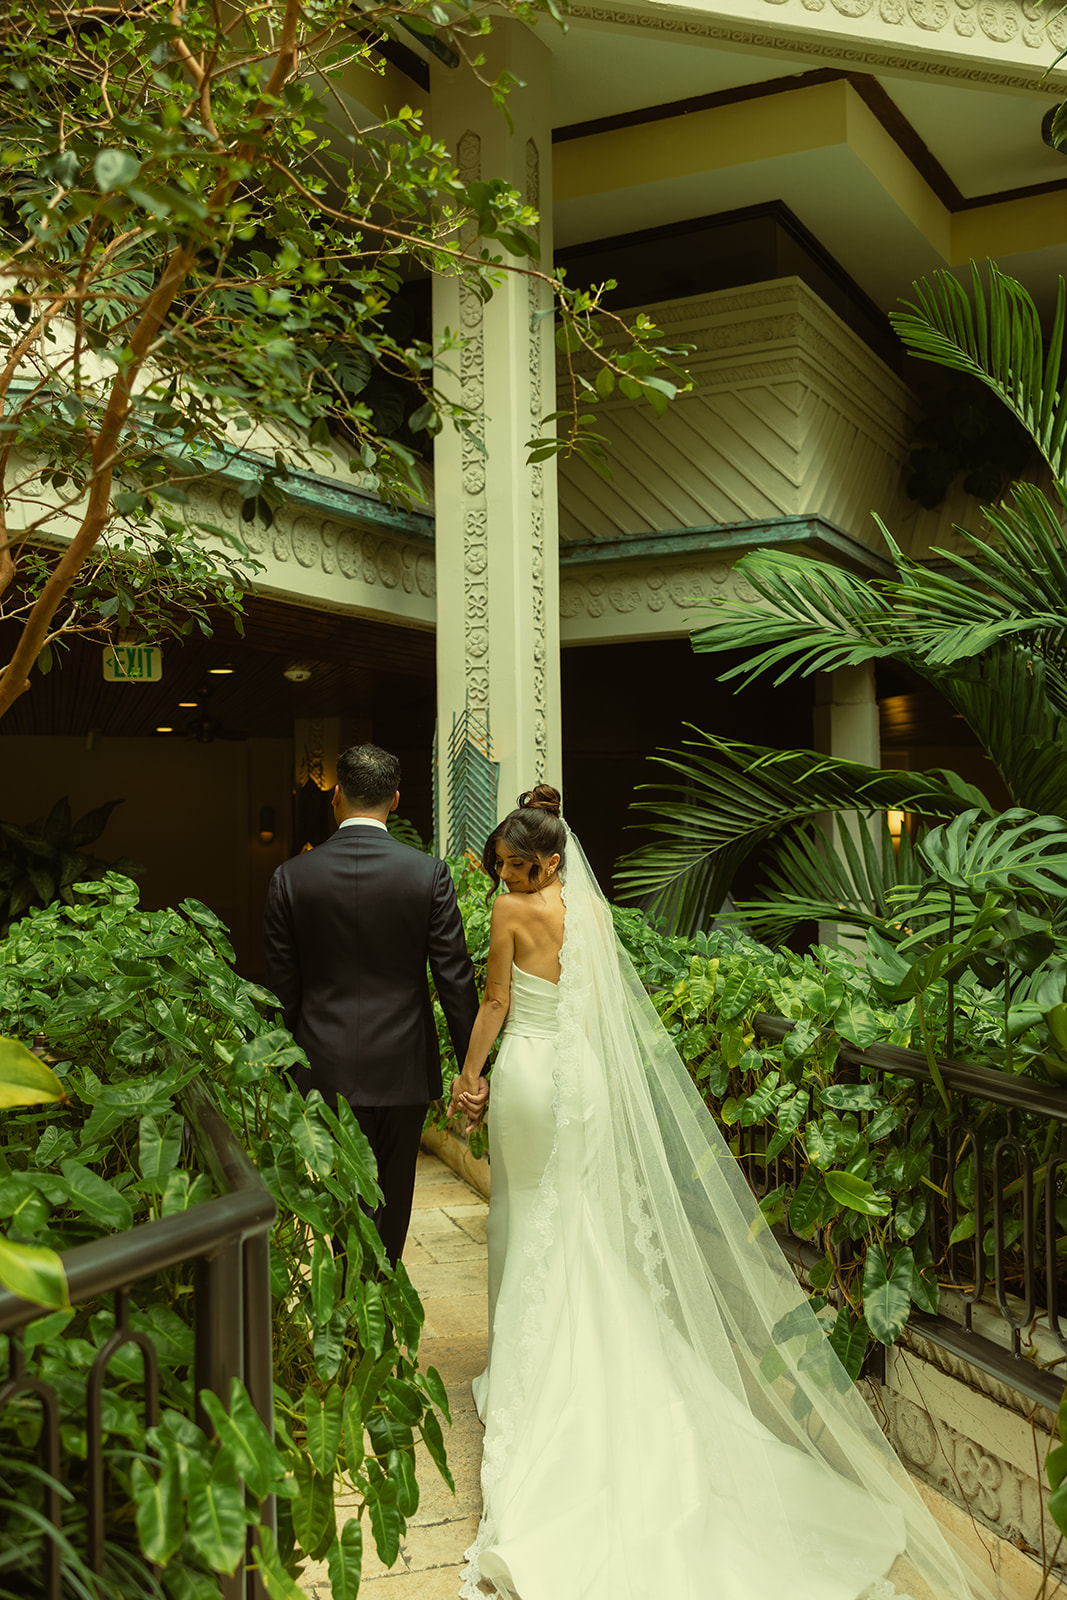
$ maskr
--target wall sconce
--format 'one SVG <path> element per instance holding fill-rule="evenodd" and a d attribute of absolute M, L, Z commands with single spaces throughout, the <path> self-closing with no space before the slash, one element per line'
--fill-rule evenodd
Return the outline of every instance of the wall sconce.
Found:
<path fill-rule="evenodd" d="M 888 829 L 893 842 L 894 851 L 899 850 L 901 836 L 905 829 L 907 822 L 907 813 L 900 809 L 889 809 L 886 814 Z"/>
<path fill-rule="evenodd" d="M 265 805 L 260 808 L 259 823 L 259 841 L 264 844 L 272 844 L 275 837 L 275 817 L 274 808 L 269 805 Z"/>

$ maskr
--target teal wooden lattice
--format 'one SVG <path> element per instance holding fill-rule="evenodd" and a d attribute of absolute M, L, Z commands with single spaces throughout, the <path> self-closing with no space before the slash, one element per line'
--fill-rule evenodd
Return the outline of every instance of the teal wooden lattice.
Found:
<path fill-rule="evenodd" d="M 497 822 L 497 800 L 499 765 L 492 757 L 488 712 L 472 710 L 468 702 L 462 713 L 454 714 L 448 752 L 449 832 L 449 853 L 456 856 L 471 852 L 480 857 L 485 841 Z"/>

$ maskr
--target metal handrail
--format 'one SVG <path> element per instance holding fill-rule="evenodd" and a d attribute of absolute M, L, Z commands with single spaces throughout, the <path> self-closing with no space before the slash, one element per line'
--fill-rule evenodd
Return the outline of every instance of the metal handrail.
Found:
<path fill-rule="evenodd" d="M 182 1212 L 74 1248 L 62 1255 L 71 1304 L 83 1304 L 108 1294 L 115 1295 L 115 1331 L 97 1354 L 87 1380 L 89 1454 L 89 1564 L 102 1572 L 104 1545 L 104 1479 L 99 1417 L 106 1371 L 117 1350 L 130 1343 L 140 1348 L 144 1368 L 146 1425 L 158 1420 L 158 1373 L 152 1340 L 129 1326 L 129 1288 L 140 1279 L 181 1264 L 196 1263 L 194 1388 L 197 1396 L 207 1388 L 229 1405 L 232 1378 L 241 1379 L 261 1420 L 273 1438 L 273 1358 L 268 1235 L 276 1216 L 275 1200 L 202 1085 L 194 1079 L 179 1097 L 202 1159 L 221 1193 Z M 0 1409 L 19 1393 L 33 1393 L 41 1403 L 45 1422 L 42 1434 L 45 1470 L 55 1479 L 59 1471 L 59 1408 L 51 1387 L 27 1372 L 19 1331 L 49 1309 L 0 1289 L 0 1333 L 12 1334 L 10 1376 L 0 1387 Z M 247 1600 L 265 1592 L 252 1566 L 218 1580 L 223 1600 Z M 52 1540 L 44 1587 L 47 1600 L 59 1600 L 61 1578 L 57 1543 Z M 46 1500 L 49 1520 L 60 1527 L 59 1496 L 51 1492 Z M 274 1500 L 261 1502 L 261 1520 L 274 1530 Z M 197 1398 L 198 1421 L 212 1431 Z"/>

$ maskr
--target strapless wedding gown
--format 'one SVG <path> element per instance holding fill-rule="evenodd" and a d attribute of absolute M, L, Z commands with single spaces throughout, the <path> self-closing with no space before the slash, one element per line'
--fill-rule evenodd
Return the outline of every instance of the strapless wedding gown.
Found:
<path fill-rule="evenodd" d="M 473 1387 L 485 1431 L 482 1483 L 485 1511 L 460 1592 L 465 1597 L 504 1596 L 509 1600 L 852 1600 L 904 1594 L 884 1577 L 904 1545 L 903 1519 L 794 1445 L 769 1433 L 737 1390 L 720 1381 L 673 1324 L 650 1279 L 639 1278 L 607 1245 L 597 1219 L 598 1168 L 612 1124 L 607 1076 L 588 1061 L 579 1130 L 560 1110 L 559 988 L 515 967 L 507 1027 L 493 1073 L 489 1132 L 492 1190 L 488 1227 L 490 1341 L 488 1366 Z M 570 1138 L 581 1151 L 581 1170 L 559 1204 L 560 1144 Z M 908 1582 L 908 1594 L 926 1600 L 928 1589 Z"/>

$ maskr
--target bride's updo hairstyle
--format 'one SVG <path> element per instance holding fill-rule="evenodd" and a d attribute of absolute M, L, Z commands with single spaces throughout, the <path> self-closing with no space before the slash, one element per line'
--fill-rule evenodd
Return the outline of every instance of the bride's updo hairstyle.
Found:
<path fill-rule="evenodd" d="M 564 865 L 566 835 L 561 816 L 561 797 L 559 791 L 543 782 L 519 796 L 517 807 L 490 834 L 483 849 L 482 866 L 494 885 L 490 895 L 497 887 L 496 848 L 498 841 L 506 847 L 509 853 L 533 863 L 529 883 L 537 888 L 541 859 L 557 854 L 560 858 L 558 872 Z"/>

